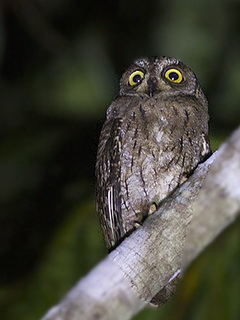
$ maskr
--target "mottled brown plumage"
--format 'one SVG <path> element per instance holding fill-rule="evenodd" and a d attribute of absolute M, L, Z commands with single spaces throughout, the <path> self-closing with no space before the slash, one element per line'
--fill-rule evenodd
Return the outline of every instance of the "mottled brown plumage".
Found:
<path fill-rule="evenodd" d="M 208 141 L 208 105 L 195 74 L 184 64 L 173 58 L 163 57 L 159 58 L 150 58 L 137 60 L 123 75 L 121 79 L 119 96 L 112 103 L 107 112 L 107 118 L 102 129 L 99 145 L 96 168 L 97 184 L 97 204 L 101 227 L 107 246 L 110 250 L 114 247 L 139 224 L 144 220 L 151 210 L 151 204 L 157 205 L 191 174 L 198 164 L 210 154 L 210 149 Z"/>

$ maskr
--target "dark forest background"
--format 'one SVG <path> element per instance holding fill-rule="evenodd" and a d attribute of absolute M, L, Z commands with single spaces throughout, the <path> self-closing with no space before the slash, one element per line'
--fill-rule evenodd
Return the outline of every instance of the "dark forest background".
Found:
<path fill-rule="evenodd" d="M 95 184 L 94 169 L 99 133 L 104 120 L 106 108 L 117 93 L 120 75 L 134 59 L 144 56 L 174 56 L 189 65 L 196 73 L 209 100 L 210 110 L 210 137 L 213 149 L 217 148 L 239 124 L 240 112 L 240 2 L 236 0 L 170 1 L 113 0 L 109 1 L 63 0 L 1 0 L 0 5 L 0 190 L 0 318 L 6 320 L 30 320 L 39 319 L 49 307 L 56 303 L 77 280 L 91 269 L 106 253 L 100 232 L 95 207 Z M 240 319 L 240 224 L 239 220 L 217 239 L 193 264 L 186 273 L 174 298 L 160 309 L 146 309 L 134 319 L 199 320 L 203 319 L 236 320 Z"/>

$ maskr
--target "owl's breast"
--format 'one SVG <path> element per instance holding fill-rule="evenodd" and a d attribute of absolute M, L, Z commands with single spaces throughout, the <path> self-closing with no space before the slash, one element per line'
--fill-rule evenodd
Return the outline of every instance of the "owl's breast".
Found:
<path fill-rule="evenodd" d="M 139 103 L 125 113 L 122 129 L 122 151 L 120 160 L 121 164 L 121 180 L 122 208 L 127 226 L 132 221 L 137 220 L 148 214 L 149 207 L 152 202 L 158 203 L 180 184 L 182 178 L 195 167 L 199 160 L 197 140 L 194 136 L 193 131 L 190 134 L 190 122 L 194 120 L 189 113 L 178 111 L 178 116 L 176 116 L 177 105 L 168 105 L 163 100 L 157 103 L 153 98 L 146 103 Z M 192 135 L 192 138 L 187 135 Z"/>

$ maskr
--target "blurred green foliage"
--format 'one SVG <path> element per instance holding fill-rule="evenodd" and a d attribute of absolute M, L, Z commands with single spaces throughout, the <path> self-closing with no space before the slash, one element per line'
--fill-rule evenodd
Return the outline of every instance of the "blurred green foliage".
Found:
<path fill-rule="evenodd" d="M 25 0 L 8 0 L 0 3 L 0 91 L 1 103 L 0 134 L 0 199 L 1 203 L 0 220 L 0 298 L 1 318 L 5 320 L 37 320 L 51 306 L 57 302 L 76 281 L 96 264 L 106 254 L 99 229 L 94 202 L 94 168 L 98 139 L 106 108 L 117 92 L 120 75 L 131 61 L 141 56 L 164 55 L 177 57 L 192 67 L 197 74 L 209 100 L 211 117 L 210 128 L 212 146 L 215 150 L 239 123 L 240 113 L 240 92 L 239 88 L 240 68 L 240 4 L 237 0 L 169 1 L 127 1 Z M 240 260 L 240 225 L 238 220 L 195 261 L 186 273 L 175 297 L 160 309 L 146 309 L 134 319 L 185 319 L 198 320 L 211 318 L 237 320 L 240 316 L 239 298 L 240 294 L 239 264 Z"/>

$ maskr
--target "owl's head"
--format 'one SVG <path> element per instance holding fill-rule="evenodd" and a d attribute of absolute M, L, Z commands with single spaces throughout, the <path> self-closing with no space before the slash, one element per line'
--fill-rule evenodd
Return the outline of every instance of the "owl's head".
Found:
<path fill-rule="evenodd" d="M 183 93 L 184 94 L 192 95 L 205 100 L 205 97 L 201 89 L 196 76 L 192 70 L 180 61 L 174 58 L 163 57 L 157 58 L 146 58 L 140 59 L 134 62 L 123 75 L 120 82 L 120 95 L 138 95 L 142 96 L 155 97 L 163 95 L 174 95 Z"/>

